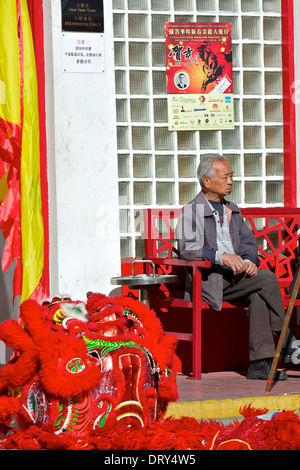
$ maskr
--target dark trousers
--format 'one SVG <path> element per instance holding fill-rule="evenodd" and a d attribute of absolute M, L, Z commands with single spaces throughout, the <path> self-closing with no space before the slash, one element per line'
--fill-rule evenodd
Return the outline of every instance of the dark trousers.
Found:
<path fill-rule="evenodd" d="M 248 308 L 247 312 L 249 319 L 249 356 L 251 361 L 268 358 L 273 358 L 275 354 L 275 348 L 273 332 L 280 332 L 283 326 L 285 315 L 281 294 L 276 275 L 269 271 L 260 269 L 255 277 L 251 277 L 243 275 L 237 276 L 232 276 L 229 271 L 224 275 L 223 292 L 223 301 L 238 300 L 243 301 Z"/>

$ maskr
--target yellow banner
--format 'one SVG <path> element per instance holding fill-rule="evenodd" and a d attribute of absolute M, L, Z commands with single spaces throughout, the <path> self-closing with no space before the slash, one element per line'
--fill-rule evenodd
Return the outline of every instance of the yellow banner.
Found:
<path fill-rule="evenodd" d="M 15 124 L 20 125 L 20 61 L 19 52 L 18 33 L 17 10 L 17 1 L 1 0 L 0 5 L 0 81 L 1 85 L 0 106 L 0 118 Z"/>
<path fill-rule="evenodd" d="M 34 49 L 30 22 L 26 0 L 21 0 L 21 15 L 23 32 L 24 72 L 24 107 L 22 137 L 21 174 L 21 222 L 22 244 L 22 292 L 21 301 L 28 299 L 37 286 L 41 278 L 44 265 L 44 231 L 42 215 L 40 176 L 40 151 L 39 126 L 38 93 L 35 60 Z"/>
<path fill-rule="evenodd" d="M 39 115 L 38 102 L 38 93 L 34 49 L 29 16 L 26 0 L 1 0 L 0 5 L 0 76 L 1 90 L 0 117 L 2 128 L 0 144 L 0 160 L 4 161 L 9 155 L 11 159 L 9 169 L 8 186 L 14 190 L 13 196 L 8 192 L 0 209 L 1 223 L 1 228 L 7 239 L 7 245 L 5 255 L 8 261 L 3 263 L 7 269 L 7 264 L 12 261 L 12 256 L 16 256 L 18 243 L 20 244 L 21 262 L 17 259 L 16 273 L 19 279 L 14 279 L 14 286 L 20 286 L 21 276 L 21 293 L 19 287 L 15 288 L 15 295 L 21 294 L 21 301 L 28 299 L 37 287 L 42 276 L 44 264 L 44 230 L 42 212 L 40 177 Z M 14 220 L 10 233 L 5 232 L 7 220 Z M 14 207 L 17 199 L 19 190 L 19 208 Z M 6 167 L 2 165 L 2 175 Z"/>

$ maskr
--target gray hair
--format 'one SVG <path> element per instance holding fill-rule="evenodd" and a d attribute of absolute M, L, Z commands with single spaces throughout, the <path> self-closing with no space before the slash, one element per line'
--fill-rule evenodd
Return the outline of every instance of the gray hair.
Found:
<path fill-rule="evenodd" d="M 200 163 L 197 170 L 197 176 L 202 189 L 203 187 L 203 179 L 206 175 L 209 179 L 213 179 L 215 172 L 214 168 L 212 168 L 213 163 L 216 161 L 226 161 L 226 160 L 223 156 L 216 154 L 209 154 L 205 155 L 201 158 Z"/>

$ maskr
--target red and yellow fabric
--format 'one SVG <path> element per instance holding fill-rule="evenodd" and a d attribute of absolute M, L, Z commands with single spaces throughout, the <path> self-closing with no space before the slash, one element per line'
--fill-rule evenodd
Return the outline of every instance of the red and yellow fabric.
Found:
<path fill-rule="evenodd" d="M 0 5 L 0 203 L 0 226 L 6 241 L 2 259 L 2 268 L 4 273 L 16 258 L 13 287 L 14 297 L 21 294 L 21 301 L 26 300 L 34 294 L 41 280 L 44 266 L 44 227 L 41 209 L 40 162 L 39 127 L 38 94 L 34 49 L 29 15 L 26 0 L 1 0 Z"/>

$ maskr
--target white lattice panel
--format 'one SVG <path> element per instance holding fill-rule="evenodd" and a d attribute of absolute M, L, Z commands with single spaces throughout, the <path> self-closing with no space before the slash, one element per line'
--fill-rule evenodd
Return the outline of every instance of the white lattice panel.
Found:
<path fill-rule="evenodd" d="M 281 36 L 281 0 L 113 0 L 114 40 L 119 176 L 121 247 L 121 256 L 143 256 L 143 244 L 140 239 L 142 229 L 142 209 L 146 207 L 181 206 L 194 197 L 199 190 L 196 171 L 201 155 L 208 152 L 220 152 L 229 159 L 235 174 L 235 187 L 231 198 L 242 206 L 283 206 L 283 144 Z M 231 22 L 232 28 L 235 115 L 235 130 L 210 130 L 170 132 L 168 128 L 165 65 L 164 22 Z"/>

